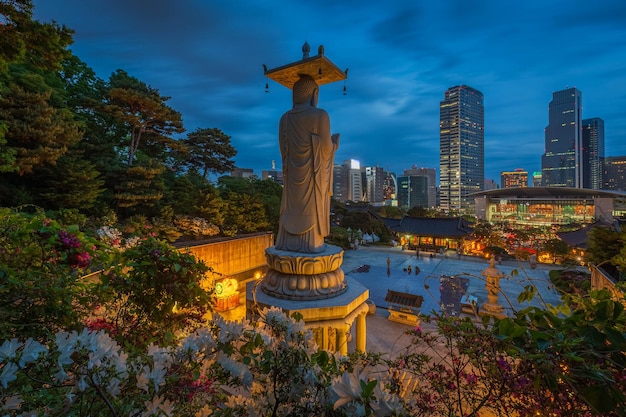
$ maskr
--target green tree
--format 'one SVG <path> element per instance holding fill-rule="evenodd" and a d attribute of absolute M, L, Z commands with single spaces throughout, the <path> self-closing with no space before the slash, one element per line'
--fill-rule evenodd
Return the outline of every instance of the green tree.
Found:
<path fill-rule="evenodd" d="M 500 339 L 513 345 L 508 351 L 525 375 L 526 383 L 514 392 L 522 409 L 526 411 L 525 415 L 548 415 L 552 413 L 567 416 L 589 415 L 616 416 L 626 415 L 626 355 L 626 315 L 623 304 L 626 299 L 614 300 L 608 291 L 593 291 L 587 295 L 570 294 L 565 296 L 563 304 L 557 307 L 542 309 L 533 306 L 519 312 L 513 317 L 496 322 L 494 333 Z M 519 296 L 520 301 L 529 300 L 534 291 L 526 291 Z"/>
<path fill-rule="evenodd" d="M 127 216 L 135 214 L 154 215 L 158 203 L 163 196 L 164 186 L 162 175 L 165 169 L 163 166 L 153 161 L 147 161 L 133 166 L 127 166 L 121 169 L 118 174 L 118 183 L 115 189 L 115 193 L 114 197 L 118 208 Z"/>
<path fill-rule="evenodd" d="M 145 346 L 153 342 L 163 345 L 171 343 L 176 340 L 177 332 L 183 330 L 192 331 L 203 323 L 203 316 L 211 309 L 212 285 L 207 286 L 204 280 L 211 277 L 212 269 L 188 253 L 178 250 L 166 243 L 149 237 L 136 245 L 120 253 L 113 267 L 103 275 L 101 285 L 102 294 L 109 294 L 102 300 L 109 306 L 106 313 L 101 317 L 93 317 L 92 324 L 97 325 L 106 322 L 116 338 L 123 342 L 133 341 L 136 346 Z"/>
<path fill-rule="evenodd" d="M 220 130 L 215 128 L 198 128 L 193 132 L 189 133 L 183 143 L 187 146 L 183 153 L 184 163 L 187 167 L 197 169 L 205 179 L 209 173 L 217 173 L 222 174 L 233 170 L 235 166 L 232 158 L 236 155 L 237 151 L 232 146 L 230 140 L 231 138 Z"/>
<path fill-rule="evenodd" d="M 227 202 L 224 222 L 222 228 L 223 233 L 228 236 L 234 236 L 241 233 L 249 233 L 263 230 L 267 230 L 269 226 L 262 201 L 259 198 L 249 194 L 239 194 L 232 192 L 227 194 Z"/>
<path fill-rule="evenodd" d="M 565 242 L 560 239 L 550 239 L 545 242 L 542 249 L 551 254 L 554 260 L 555 259 L 560 256 L 564 256 L 568 254 L 569 250 L 569 245 Z"/>
<path fill-rule="evenodd" d="M 41 173 L 35 177 L 39 178 L 37 183 L 43 185 L 37 194 L 42 204 L 46 209 L 77 209 L 85 212 L 94 208 L 97 200 L 104 191 L 104 182 L 92 163 L 74 154 L 67 154 L 59 158 L 56 165 L 42 169 Z"/>
<path fill-rule="evenodd" d="M 154 156 L 159 155 L 166 149 L 180 147 L 170 135 L 184 132 L 181 115 L 166 104 L 170 97 L 161 96 L 158 90 L 131 76 L 122 70 L 118 70 L 110 76 L 106 95 L 105 110 L 120 124 L 119 126 L 125 134 L 124 141 L 121 145 L 127 149 L 127 165 L 132 166 L 136 158 L 137 153 L 142 145 L 145 154 Z"/>

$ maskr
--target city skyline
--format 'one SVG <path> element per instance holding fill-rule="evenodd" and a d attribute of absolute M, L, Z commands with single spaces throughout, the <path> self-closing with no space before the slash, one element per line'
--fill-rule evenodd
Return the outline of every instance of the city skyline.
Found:
<path fill-rule="evenodd" d="M 400 0 L 387 4 L 365 2 L 357 7 L 329 1 L 312 4 L 279 1 L 267 4 L 245 1 L 234 4 L 155 1 L 150 7 L 116 0 L 100 3 L 71 0 L 34 0 L 34 17 L 45 22 L 54 20 L 76 31 L 72 51 L 105 80 L 119 67 L 172 98 L 168 103 L 182 114 L 187 132 L 203 127 L 218 128 L 231 137 L 238 152 L 234 162 L 241 168 L 253 168 L 258 176 L 276 161 L 280 169 L 277 135 L 278 118 L 291 106 L 290 90 L 263 76 L 263 63 L 271 69 L 302 58 L 301 45 L 308 41 L 313 52 L 323 44 L 328 57 L 342 69 L 350 68 L 344 97 L 342 82 L 322 86 L 319 105 L 330 113 L 332 131 L 342 133 L 336 161 L 356 159 L 364 166 L 380 166 L 397 174 L 413 166 L 439 169 L 439 104 L 446 90 L 456 85 L 467 85 L 484 93 L 485 119 L 485 178 L 498 181 L 501 172 L 522 168 L 531 173 L 541 170 L 541 157 L 544 152 L 544 129 L 548 124 L 548 106 L 553 92 L 576 86 L 582 93 L 583 118 L 603 118 L 605 125 L 605 156 L 626 156 L 626 28 L 626 4 L 620 1 L 600 0 L 591 12 L 583 1 L 527 2 L 512 5 L 493 1 L 475 3 L 453 1 L 430 5 Z"/>

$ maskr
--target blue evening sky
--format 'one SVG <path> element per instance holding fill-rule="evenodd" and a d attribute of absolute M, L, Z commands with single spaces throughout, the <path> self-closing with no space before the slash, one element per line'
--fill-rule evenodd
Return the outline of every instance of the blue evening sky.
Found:
<path fill-rule="evenodd" d="M 75 31 L 73 52 L 106 80 L 115 69 L 122 69 L 170 97 L 169 105 L 181 113 L 188 132 L 200 128 L 218 128 L 230 136 L 237 151 L 236 166 L 255 169 L 257 174 L 271 167 L 272 159 L 280 169 L 280 155 L 277 145 L 277 127 L 280 116 L 292 106 L 289 89 L 263 77 L 263 64 L 273 68 L 301 59 L 303 42 L 309 42 L 312 56 L 324 44 L 326 56 L 342 69 L 349 68 L 346 96 L 342 95 L 343 81 L 322 86 L 319 105 L 330 113 L 332 130 L 342 134 L 335 162 L 356 158 L 363 165 L 377 165 L 398 173 L 412 166 L 438 168 L 439 164 L 439 104 L 447 88 L 464 83 L 484 93 L 485 113 L 485 176 L 498 182 L 500 171 L 523 168 L 531 172 L 540 170 L 550 100 L 554 91 L 576 86 L 583 94 L 583 118 L 599 117 L 605 120 L 605 156 L 626 156 L 626 0 L 533 0 L 519 1 L 497 0 L 383 1 L 209 0 L 34 0 L 36 20 L 60 22 Z M 270 93 L 265 92 L 265 83 L 269 81 Z"/>

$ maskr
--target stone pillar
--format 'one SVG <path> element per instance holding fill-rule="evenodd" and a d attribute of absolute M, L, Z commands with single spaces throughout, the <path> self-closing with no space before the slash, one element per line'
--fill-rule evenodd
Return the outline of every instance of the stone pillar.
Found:
<path fill-rule="evenodd" d="M 350 330 L 349 326 L 343 326 L 336 329 L 337 337 L 337 346 L 336 350 L 343 355 L 347 355 L 348 351 L 348 345 L 347 334 Z"/>
<path fill-rule="evenodd" d="M 356 327 L 355 331 L 356 333 L 356 351 L 366 352 L 366 313 L 362 313 L 357 316 Z"/>

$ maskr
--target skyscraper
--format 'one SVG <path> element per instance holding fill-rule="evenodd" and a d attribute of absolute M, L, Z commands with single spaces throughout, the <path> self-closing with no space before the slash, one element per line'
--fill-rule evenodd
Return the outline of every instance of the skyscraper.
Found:
<path fill-rule="evenodd" d="M 483 94 L 479 91 L 466 85 L 450 87 L 444 94 L 444 100 L 440 102 L 440 207 L 446 212 L 455 211 L 462 213 L 473 213 L 474 201 L 469 195 L 484 190 L 484 113 Z"/>
<path fill-rule="evenodd" d="M 549 122 L 545 130 L 545 152 L 542 157 L 542 185 L 554 187 L 568 187 L 583 188 L 582 119 L 582 94 L 577 88 L 569 88 L 564 90 L 553 92 L 553 98 L 549 105 Z"/>
<path fill-rule="evenodd" d="M 583 170 L 583 188 L 596 189 L 602 188 L 603 182 L 602 174 L 603 170 L 602 164 L 604 159 L 604 120 L 600 118 L 590 118 L 582 121 L 582 136 L 583 162 L 582 166 Z"/>
<path fill-rule="evenodd" d="M 368 166 L 366 167 L 361 167 L 361 183 L 364 193 L 365 202 L 366 201 L 373 205 L 381 205 L 384 201 L 384 185 L 385 175 L 383 167 L 373 166 Z"/>
<path fill-rule="evenodd" d="M 603 189 L 612 190 L 626 191 L 626 156 L 615 156 L 613 157 L 606 157 L 603 164 Z"/>
<path fill-rule="evenodd" d="M 340 202 L 352 201 L 353 202 L 360 202 L 362 199 L 363 193 L 361 181 L 361 176 L 360 161 L 351 159 L 349 160 L 345 160 L 342 165 L 334 165 L 333 170 L 333 197 Z"/>

